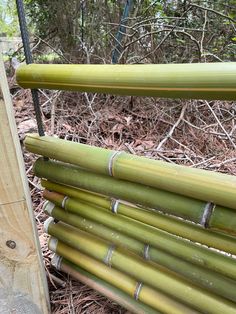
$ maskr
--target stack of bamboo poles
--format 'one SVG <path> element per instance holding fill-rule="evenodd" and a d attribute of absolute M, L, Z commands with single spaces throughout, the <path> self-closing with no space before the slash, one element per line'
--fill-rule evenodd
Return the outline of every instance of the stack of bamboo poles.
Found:
<path fill-rule="evenodd" d="M 70 274 L 121 304 L 134 313 L 230 313 L 236 313 L 236 261 L 233 255 L 236 255 L 236 243 L 235 239 L 236 229 L 236 177 L 170 164 L 145 158 L 71 142 L 45 136 L 29 135 L 24 143 L 29 151 L 52 159 L 39 158 L 34 165 L 34 172 L 41 180 L 44 190 L 43 195 L 47 201 L 44 207 L 45 212 L 51 217 L 45 222 L 45 230 L 51 236 L 48 248 L 56 253 L 53 262 L 54 266 Z"/>

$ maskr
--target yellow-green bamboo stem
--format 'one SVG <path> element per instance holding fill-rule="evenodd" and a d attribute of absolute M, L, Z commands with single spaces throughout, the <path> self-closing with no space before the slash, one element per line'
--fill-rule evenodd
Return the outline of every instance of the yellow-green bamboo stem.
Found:
<path fill-rule="evenodd" d="M 133 313 L 142 314 L 157 314 L 161 312 L 155 310 L 144 304 L 135 300 L 121 290 L 115 287 L 103 280 L 98 277 L 93 275 L 82 268 L 76 265 L 61 257 L 56 256 L 56 260 L 61 259 L 59 264 L 56 268 L 64 272 L 93 289 L 97 291 L 101 294 L 125 308 Z M 53 266 L 55 266 L 54 262 L 55 256 L 52 262 Z"/>
<path fill-rule="evenodd" d="M 109 213 L 101 207 L 93 205 L 80 201 L 68 197 L 64 203 L 65 210 L 74 214 L 77 214 L 86 218 L 94 220 L 116 230 L 121 232 L 138 240 L 149 244 L 154 247 L 162 249 L 167 252 L 183 259 L 218 272 L 236 280 L 236 273 L 235 260 L 228 256 L 186 240 L 160 230 L 127 217 L 115 216 L 111 213 Z M 61 207 L 64 197 L 65 196 L 54 193 L 54 195 L 48 195 L 48 200 Z"/>
<path fill-rule="evenodd" d="M 42 178 L 46 178 L 53 181 L 102 194 L 108 195 L 115 198 L 128 201 L 151 208 L 160 209 L 165 212 L 199 223 L 202 221 L 206 206 L 206 202 L 204 202 L 161 190 L 159 190 L 143 185 L 122 180 L 118 180 L 104 175 L 98 174 L 83 170 L 78 167 L 54 161 L 45 161 L 41 158 L 36 161 L 34 168 L 34 171 L 37 176 Z M 221 221 L 224 222 L 223 227 L 215 217 L 221 216 L 231 211 L 218 206 L 216 206 L 214 210 L 214 223 L 209 218 L 209 223 L 211 227 L 221 228 L 224 232 L 226 230 L 231 233 L 236 233 L 236 218 L 235 211 L 231 209 L 232 214 L 231 217 L 227 214 L 226 219 Z M 227 219 L 231 220 L 227 223 Z"/>
<path fill-rule="evenodd" d="M 145 258 L 176 272 L 193 282 L 229 300 L 236 301 L 235 288 L 236 282 L 211 270 L 192 264 L 165 252 L 159 249 L 158 250 L 149 245 L 121 233 L 89 219 L 84 218 L 81 216 L 71 214 L 58 207 L 52 207 L 49 202 L 45 207 L 45 212 L 51 214 L 57 221 L 61 221 L 97 236 L 113 243 L 117 245 L 122 246 Z M 45 232 L 47 232 L 47 226 L 51 218 L 45 222 Z"/>
<path fill-rule="evenodd" d="M 185 98 L 236 100 L 236 63 L 206 63 L 198 64 L 160 64 L 132 65 L 63 65 L 48 64 L 46 65 L 38 64 L 24 65 L 18 68 L 16 77 L 19 85 L 25 88 L 29 88 L 33 89 L 38 88 L 70 90 L 85 92 L 91 92 L 106 93 L 124 95 L 150 96 L 172 98 Z"/>
<path fill-rule="evenodd" d="M 59 241 L 56 246 L 54 246 L 55 240 L 53 239 L 49 240 L 49 247 L 68 260 L 92 274 L 123 291 L 127 294 L 134 298 L 134 297 L 138 282 L 133 278 L 124 273 L 117 270 L 113 268 L 109 267 L 85 254 L 83 254 L 80 250 L 76 250 Z M 174 314 L 191 314 L 198 312 L 180 303 L 179 302 L 158 290 L 155 290 L 144 283 L 139 294 L 138 300 L 141 302 L 146 304 L 157 310 L 161 311 L 161 313 Z"/>
<path fill-rule="evenodd" d="M 108 176 L 90 172 L 80 168 L 59 162 L 51 161 L 45 162 L 42 157 L 36 161 L 34 168 L 34 172 L 38 177 L 50 179 L 50 180 L 76 187 L 107 195 L 119 199 L 121 199 L 152 208 L 158 209 L 178 215 L 184 218 L 192 217 L 190 220 L 198 222 L 202 219 L 202 217 L 206 203 L 162 190 L 158 190 L 150 187 L 135 183 L 122 180 L 118 180 Z"/>
<path fill-rule="evenodd" d="M 236 218 L 235 211 L 231 210 L 231 209 L 219 206 L 216 206 L 211 215 L 208 225 L 208 227 L 213 229 L 222 231 L 234 235 L 232 236 L 236 236 Z"/>
<path fill-rule="evenodd" d="M 42 186 L 51 191 L 55 191 L 73 198 L 76 198 L 80 200 L 100 206 L 110 211 L 115 204 L 115 213 L 129 217 L 166 231 L 168 232 L 199 243 L 236 255 L 236 240 L 235 238 L 201 228 L 200 226 L 167 216 L 156 211 L 145 210 L 145 209 L 127 205 L 120 202 L 114 203 L 114 200 L 109 198 L 82 190 L 44 180 L 41 180 Z M 44 193 L 50 193 L 52 192 L 46 191 Z"/>
<path fill-rule="evenodd" d="M 105 241 L 60 222 L 56 224 L 50 224 L 48 228 L 48 232 L 60 241 L 98 260 L 106 262 L 110 266 L 129 275 L 139 281 L 170 295 L 180 301 L 200 311 L 211 313 L 228 313 L 226 314 L 236 313 L 236 306 L 234 303 L 224 299 L 209 292 L 201 289 L 178 277 L 174 274 L 155 264 L 155 266 L 151 263 L 144 261 L 136 255 L 130 253 L 122 248 L 112 246 Z M 53 250 L 60 255 L 65 256 L 57 250 L 58 243 L 54 241 L 49 243 L 49 249 Z"/>
<path fill-rule="evenodd" d="M 114 155 L 114 151 L 85 145 L 47 136 L 42 137 L 35 135 L 27 135 L 25 142 L 27 150 L 44 156 L 73 164 L 78 165 L 89 170 L 108 175 L 110 174 L 115 178 L 139 183 L 197 199 L 236 209 L 236 177 L 224 174 L 172 164 L 164 162 L 131 155 L 123 152 L 119 154 Z"/>

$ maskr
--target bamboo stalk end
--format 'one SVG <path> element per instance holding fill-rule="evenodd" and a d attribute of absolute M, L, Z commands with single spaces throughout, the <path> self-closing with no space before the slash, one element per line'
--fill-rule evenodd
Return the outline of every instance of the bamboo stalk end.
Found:
<path fill-rule="evenodd" d="M 51 261 L 51 265 L 58 270 L 61 270 L 62 257 L 56 254 L 54 254 Z"/>
<path fill-rule="evenodd" d="M 45 233 L 48 233 L 48 231 L 50 224 L 54 223 L 54 218 L 53 217 L 49 217 L 44 223 L 44 229 Z"/>
<path fill-rule="evenodd" d="M 49 201 L 47 201 L 44 203 L 43 210 L 44 212 L 51 216 L 52 212 L 55 207 L 55 204 Z"/>
<path fill-rule="evenodd" d="M 50 250 L 54 252 L 56 252 L 58 243 L 58 240 L 56 238 L 52 237 L 50 237 L 48 244 L 49 251 Z"/>

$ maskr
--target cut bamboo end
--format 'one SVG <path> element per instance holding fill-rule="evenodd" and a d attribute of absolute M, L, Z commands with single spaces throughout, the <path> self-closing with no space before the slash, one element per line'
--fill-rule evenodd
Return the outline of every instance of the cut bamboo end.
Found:
<path fill-rule="evenodd" d="M 57 239 L 54 237 L 50 237 L 50 238 L 48 242 L 48 247 L 51 251 L 55 252 L 57 251 L 58 239 Z"/>
<path fill-rule="evenodd" d="M 172 276 L 171 274 L 157 268 L 154 269 L 152 265 L 145 265 L 145 270 L 143 269 L 144 264 L 140 261 L 140 265 L 137 260 L 130 256 L 128 257 L 122 254 L 120 250 L 118 250 L 113 259 L 114 268 L 118 270 L 122 275 L 123 272 L 136 279 L 135 290 L 137 287 L 137 281 L 143 282 L 157 289 L 156 292 L 160 290 L 164 293 L 166 293 L 173 298 L 172 301 L 179 300 L 179 306 L 175 305 L 175 312 L 166 311 L 169 313 L 176 313 L 176 309 L 181 305 L 188 304 L 188 307 L 192 307 L 202 312 L 208 311 L 210 312 L 214 311 L 215 314 L 227 313 L 228 314 L 235 314 L 236 308 L 234 303 L 192 285 L 182 280 L 177 279 L 176 275 Z M 89 261 L 91 258 L 91 251 L 86 252 L 82 248 L 83 255 L 78 249 L 72 248 L 60 241 L 59 240 L 56 252 L 60 255 L 79 265 L 83 265 L 86 269 L 93 266 L 88 264 L 88 257 L 85 258 L 85 254 L 90 254 Z M 160 305 L 154 298 L 154 304 L 161 309 L 160 306 L 170 306 L 170 301 L 166 304 L 163 300 L 160 302 L 165 304 Z M 185 308 L 185 312 L 183 308 L 177 313 L 191 313 L 189 308 Z M 97 256 L 94 250 L 92 254 L 93 255 L 92 259 L 94 264 L 94 258 L 101 260 Z M 104 265 L 103 265 L 109 272 L 114 270 Z M 134 296 L 133 283 L 132 285 L 132 296 Z M 143 291 L 145 285 L 144 284 L 141 291 Z M 125 285 L 121 284 L 124 288 Z"/>
<path fill-rule="evenodd" d="M 78 250 L 72 248 L 59 241 L 59 245 L 57 249 L 59 255 L 63 257 L 61 265 L 63 271 L 64 265 L 68 263 L 68 261 L 73 262 L 73 264 L 76 268 L 79 267 L 79 270 L 83 272 L 85 269 L 88 273 L 87 274 L 88 279 L 90 277 L 90 273 L 96 276 L 101 280 L 105 280 L 106 282 L 130 295 L 134 303 L 135 301 L 135 296 L 139 298 L 139 302 L 142 302 L 154 308 L 155 309 L 165 313 L 176 314 L 195 314 L 199 312 L 193 310 L 191 306 L 189 307 L 172 298 L 167 294 L 164 293 L 159 290 L 155 290 L 147 285 L 142 285 L 140 290 L 140 283 L 130 276 L 125 273 L 120 271 L 113 268 L 108 267 L 96 259 L 92 258 Z"/>
<path fill-rule="evenodd" d="M 152 208 L 161 209 L 166 212 L 197 222 L 199 222 L 201 218 L 205 203 L 194 199 L 192 199 L 179 195 L 149 187 L 139 184 L 122 180 L 117 180 L 113 178 L 99 174 L 93 173 L 80 168 L 58 162 L 49 161 L 45 162 L 43 159 L 38 159 L 35 164 L 35 174 L 40 177 L 44 178 L 64 184 L 84 189 L 91 190 L 96 193 L 108 195 L 115 198 L 119 198 L 127 201 L 140 204 Z"/>
<path fill-rule="evenodd" d="M 42 185 L 50 190 L 50 192 L 45 189 L 43 194 L 46 199 L 55 199 L 52 190 L 67 196 L 67 201 L 71 197 L 87 203 L 92 203 L 116 214 L 123 215 L 155 227 L 184 238 L 233 254 L 236 254 L 236 245 L 235 238 L 202 228 L 198 225 L 194 224 L 165 215 L 157 211 L 154 211 L 143 208 L 137 207 L 122 203 L 121 201 L 105 197 L 101 195 L 96 195 L 88 191 L 82 190 L 52 182 L 43 180 Z M 213 208 L 207 204 L 203 213 L 205 223 L 210 220 Z M 210 209 L 210 215 L 208 214 Z M 232 216 L 231 221 L 232 223 Z"/>
<path fill-rule="evenodd" d="M 142 256 L 146 259 L 156 263 L 179 274 L 197 284 L 211 291 L 228 299 L 236 301 L 234 290 L 236 282 L 206 268 L 189 263 L 171 254 L 169 254 L 160 249 L 156 249 L 148 244 L 145 244 L 136 240 L 132 237 L 132 238 L 111 228 L 110 229 L 104 225 L 99 224 L 89 219 L 85 219 L 81 216 L 71 214 L 58 207 L 57 206 L 53 212 L 53 217 L 69 225 L 72 225 L 80 230 L 86 231 L 105 240 L 110 241 L 118 246 L 124 247 L 140 256 Z M 53 232 L 51 229 L 49 233 Z"/>
<path fill-rule="evenodd" d="M 44 232 L 47 233 L 48 233 L 48 231 L 50 224 L 54 223 L 54 218 L 53 217 L 49 217 L 44 223 Z"/>
<path fill-rule="evenodd" d="M 50 201 L 46 200 L 43 205 L 42 210 L 45 211 L 45 209 L 47 206 L 49 202 Z"/>
<path fill-rule="evenodd" d="M 149 187 L 139 184 L 122 180 L 118 180 L 104 175 L 92 173 L 73 166 L 67 165 L 63 163 L 50 161 L 46 162 L 40 159 L 36 162 L 37 166 L 35 170 L 37 176 L 58 182 L 53 184 L 48 181 L 43 181 L 42 184 L 48 188 L 70 196 L 84 199 L 103 207 L 109 206 L 110 203 L 108 198 L 101 200 L 98 195 L 85 196 L 84 190 L 89 190 L 93 192 L 106 195 L 118 199 L 122 199 L 149 208 L 153 208 L 188 220 L 193 222 L 200 223 L 204 214 L 207 202 L 204 202 L 184 196 Z M 216 205 L 208 219 L 208 223 L 210 228 L 219 230 L 225 233 L 236 234 L 236 219 L 235 210 Z M 195 233 L 186 232 L 191 238 Z M 206 245 L 214 247 L 212 241 Z M 58 188 L 58 183 L 64 186 Z M 83 189 L 83 194 L 78 189 L 78 188 Z M 218 240 L 213 243 L 221 244 Z M 185 229 L 180 229 L 182 233 Z M 223 249 L 219 247 L 220 250 L 225 250 Z"/>
<path fill-rule="evenodd" d="M 232 278 L 236 279 L 235 260 L 231 257 L 207 248 L 196 244 L 190 241 L 187 241 L 153 227 L 149 226 L 137 221 L 117 215 L 114 220 L 114 215 L 105 211 L 103 209 L 87 203 L 72 199 L 68 199 L 67 203 L 66 212 L 82 216 L 86 218 L 94 220 L 99 223 L 105 224 L 106 226 L 125 233 L 127 235 L 135 238 L 140 241 L 144 241 L 149 244 L 158 249 L 162 249 L 167 252 L 185 260 L 201 266 L 202 265 L 210 269 Z M 71 223 L 73 226 L 73 221 Z"/>
<path fill-rule="evenodd" d="M 63 258 L 61 268 L 62 271 L 66 273 L 100 293 L 110 299 L 114 301 L 133 313 L 140 314 L 160 314 L 160 312 L 141 302 L 136 301 L 126 293 L 112 285 L 89 272 Z M 177 314 L 179 313 L 174 313 Z"/>
<path fill-rule="evenodd" d="M 53 210 L 55 206 L 55 204 L 49 201 L 46 201 L 43 207 L 43 211 L 49 215 L 51 216 Z"/>
<path fill-rule="evenodd" d="M 52 258 L 51 261 L 52 266 L 58 270 L 60 271 L 61 269 L 62 259 L 63 258 L 55 253 Z"/>
<path fill-rule="evenodd" d="M 114 160 L 113 169 L 113 177 L 124 182 L 130 182 L 137 183 L 143 186 L 150 186 L 165 194 L 165 191 L 170 196 L 177 197 L 181 201 L 181 196 L 190 198 L 195 208 L 199 206 L 195 203 L 196 199 L 203 203 L 201 209 L 208 202 L 234 209 L 236 209 L 236 198 L 235 194 L 236 184 L 236 177 L 219 173 L 177 165 L 170 164 L 160 161 L 137 156 L 133 156 L 126 153 L 123 153 Z M 71 170 L 76 177 L 76 172 L 84 173 L 81 168 L 94 172 L 93 177 L 98 173 L 102 175 L 102 180 L 109 175 L 108 170 L 108 162 L 110 157 L 111 151 L 101 148 L 85 146 L 86 145 L 53 138 L 46 136 L 40 137 L 29 135 L 25 141 L 26 148 L 30 151 L 51 158 L 79 166 L 78 168 L 71 166 Z M 55 167 L 58 164 L 62 172 L 66 172 L 65 167 L 70 168 L 70 166 L 56 163 L 52 161 L 48 161 L 38 160 L 35 165 L 34 172 L 40 176 L 46 172 L 45 178 L 57 177 Z M 202 218 L 202 209 L 201 216 L 195 216 L 195 222 L 200 223 Z M 52 172 L 49 173 L 42 167 L 51 168 Z M 64 180 L 74 180 L 66 176 Z M 99 191 L 94 191 L 100 193 Z"/>

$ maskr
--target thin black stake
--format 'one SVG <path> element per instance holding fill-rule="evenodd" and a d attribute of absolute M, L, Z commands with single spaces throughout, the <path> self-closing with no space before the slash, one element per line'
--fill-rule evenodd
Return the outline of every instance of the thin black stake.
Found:
<path fill-rule="evenodd" d="M 30 64 L 33 63 L 33 60 L 30 48 L 28 31 L 27 29 L 23 1 L 21 0 L 16 0 L 16 4 L 17 8 L 19 22 L 21 34 L 23 45 L 25 55 L 26 63 L 26 64 Z M 38 90 L 34 89 L 31 90 L 31 91 L 34 108 L 36 119 L 38 130 L 38 132 L 40 136 L 44 136 L 45 135 L 43 125 L 41 112 L 40 107 L 38 92 Z"/>

